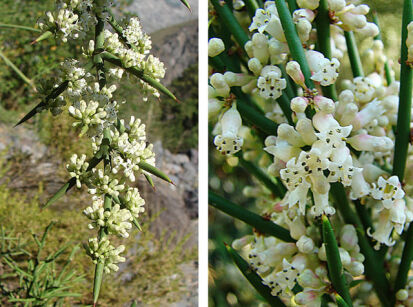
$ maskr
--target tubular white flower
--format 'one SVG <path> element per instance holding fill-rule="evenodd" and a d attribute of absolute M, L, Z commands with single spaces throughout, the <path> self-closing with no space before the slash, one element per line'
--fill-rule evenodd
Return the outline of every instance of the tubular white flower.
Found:
<path fill-rule="evenodd" d="M 257 86 L 259 90 L 259 95 L 264 98 L 269 99 L 275 99 L 279 98 L 282 94 L 282 90 L 286 89 L 286 80 L 282 78 L 282 72 L 277 66 L 269 65 L 263 68 L 257 82 Z"/>
<path fill-rule="evenodd" d="M 311 79 L 319 83 L 323 86 L 327 86 L 335 83 L 338 76 L 338 70 L 340 66 L 340 62 L 334 57 L 331 61 L 323 56 L 321 53 L 313 50 L 307 50 L 306 55 L 310 68 L 313 73 Z"/>
<path fill-rule="evenodd" d="M 392 140 L 389 138 L 384 136 L 382 137 L 374 136 L 363 133 L 364 134 L 359 134 L 352 137 L 348 138 L 347 142 L 355 149 L 361 151 L 369 151 L 382 152 L 386 152 L 392 149 L 394 145 Z"/>
<path fill-rule="evenodd" d="M 221 127 L 222 131 L 220 135 L 217 135 L 214 139 L 214 143 L 219 151 L 223 154 L 229 155 L 238 152 L 241 148 L 243 144 L 243 140 L 238 134 L 239 128 L 241 127 L 242 123 L 241 117 L 234 104 L 229 110 L 225 112 L 220 120 Z"/>

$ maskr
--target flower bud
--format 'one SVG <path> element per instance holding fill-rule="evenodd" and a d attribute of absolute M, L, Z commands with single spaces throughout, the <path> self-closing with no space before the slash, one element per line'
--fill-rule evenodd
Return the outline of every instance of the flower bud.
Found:
<path fill-rule="evenodd" d="M 308 100 L 305 98 L 298 96 L 300 97 L 296 97 L 291 100 L 291 105 L 290 105 L 293 112 L 300 113 L 304 113 L 308 105 Z"/>
<path fill-rule="evenodd" d="M 248 62 L 248 66 L 249 70 L 251 70 L 256 76 L 260 75 L 263 66 L 259 60 L 260 59 L 255 58 L 251 58 Z"/>
<path fill-rule="evenodd" d="M 405 289 L 400 289 L 396 294 L 396 299 L 400 301 L 403 301 L 408 299 L 409 295 L 407 290 Z"/>
<path fill-rule="evenodd" d="M 360 262 L 356 261 L 352 261 L 349 265 L 346 266 L 347 271 L 354 277 L 355 277 L 362 275 L 364 272 L 364 265 Z"/>
<path fill-rule="evenodd" d="M 214 57 L 218 55 L 224 51 L 225 49 L 225 47 L 223 41 L 219 38 L 211 38 L 208 43 L 208 56 L 210 57 Z"/>
<path fill-rule="evenodd" d="M 312 239 L 304 235 L 296 242 L 297 247 L 299 251 L 305 254 L 311 253 L 314 249 L 314 243 Z"/>
<path fill-rule="evenodd" d="M 228 97 L 230 92 L 230 88 L 226 82 L 224 77 L 223 75 L 219 73 L 215 73 L 210 77 L 210 81 L 211 85 L 215 88 L 217 96 Z"/>
<path fill-rule="evenodd" d="M 295 61 L 289 61 L 286 66 L 286 71 L 288 75 L 292 78 L 295 83 L 305 88 L 305 79 L 303 74 L 299 63 Z"/>

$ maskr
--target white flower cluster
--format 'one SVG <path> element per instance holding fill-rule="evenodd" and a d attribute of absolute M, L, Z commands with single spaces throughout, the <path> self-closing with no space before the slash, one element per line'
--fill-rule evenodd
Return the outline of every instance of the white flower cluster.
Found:
<path fill-rule="evenodd" d="M 317 307 L 321 305 L 321 298 L 330 286 L 327 271 L 325 247 L 320 238 L 314 239 L 314 226 L 306 228 L 303 218 L 295 216 L 293 221 L 289 218 L 295 209 L 284 211 L 282 216 L 274 217 L 276 222 L 288 228 L 295 239 L 297 239 L 297 243 L 287 243 L 273 237 L 267 237 L 260 234 L 249 235 L 234 241 L 232 246 L 247 255 L 251 268 L 263 277 L 263 283 L 271 288 L 271 294 L 290 301 L 292 297 L 298 306 L 312 306 Z M 344 269 L 344 274 L 353 277 L 361 276 L 364 272 L 364 257 L 360 252 L 355 228 L 351 225 L 341 225 L 338 239 L 340 256 Z M 294 294 L 293 289 L 297 289 L 297 284 L 303 288 Z"/>
<path fill-rule="evenodd" d="M 330 14 L 330 17 L 336 25 L 346 31 L 353 31 L 361 33 L 368 36 L 373 36 L 377 35 L 379 31 L 377 27 L 374 23 L 367 22 L 366 16 L 370 10 L 369 6 L 364 4 L 358 5 L 353 4 L 356 1 L 346 0 L 328 0 L 328 6 Z M 298 6 L 304 9 L 315 10 L 319 7 L 319 0 L 299 0 L 297 2 Z"/>
<path fill-rule="evenodd" d="M 111 271 L 116 272 L 119 268 L 117 264 L 125 261 L 125 258 L 118 255 L 125 250 L 125 246 L 123 245 L 116 247 L 110 244 L 110 242 L 106 236 L 100 239 L 94 238 L 89 239 L 87 251 L 90 256 L 95 264 L 100 263 L 104 263 L 104 271 L 109 274 Z"/>
<path fill-rule="evenodd" d="M 158 81 L 165 76 L 165 69 L 163 64 L 160 60 L 149 53 L 151 49 L 151 41 L 149 36 L 143 32 L 142 28 L 138 19 L 136 18 L 131 18 L 126 28 L 122 31 L 129 45 L 136 47 L 131 49 L 122 43 L 117 33 L 113 33 L 108 30 L 105 30 L 105 42 L 104 46 L 106 50 L 118 56 L 121 60 L 125 68 L 133 67 L 137 68 Z M 157 90 L 141 80 L 141 84 L 145 90 L 152 93 L 155 97 L 159 97 L 159 93 Z"/>
<path fill-rule="evenodd" d="M 78 187 L 85 185 L 93 198 L 93 203 L 83 211 L 86 216 L 90 220 L 89 229 L 104 229 L 104 234 L 89 240 L 88 252 L 95 263 L 104 262 L 106 272 L 118 270 L 117 263 L 125 261 L 119 254 L 125 250 L 124 246 L 114 247 L 109 240 L 109 234 L 127 238 L 132 227 L 132 223 L 136 225 L 136 220 L 144 210 L 145 201 L 141 197 L 137 188 L 131 187 L 129 183 L 136 180 L 136 174 L 151 175 L 140 168 L 140 162 L 155 166 L 155 157 L 152 144 L 147 142 L 145 127 L 141 120 L 132 116 L 127 124 L 118 115 L 119 104 L 115 99 L 117 87 L 114 82 L 119 82 L 127 69 L 138 69 L 146 76 L 158 81 L 165 76 L 164 64 L 151 54 L 151 39 L 142 29 L 138 18 L 133 18 L 122 23 L 124 31 L 112 32 L 107 26 L 103 31 L 103 49 L 120 58 L 122 67 L 106 67 L 98 75 L 90 70 L 100 69 L 96 63 L 96 40 L 85 41 L 95 30 L 98 20 L 106 21 L 109 1 L 75 0 L 58 0 L 55 12 L 47 12 L 45 18 L 39 20 L 39 26 L 42 31 L 49 31 L 64 43 L 71 39 L 82 39 L 84 44 L 82 49 L 86 64 L 75 59 L 67 59 L 62 62 L 58 81 L 60 85 L 55 85 L 53 89 L 57 94 L 38 110 L 49 109 L 55 116 L 65 111 L 73 120 L 73 127 L 90 139 L 94 157 L 89 159 L 84 155 L 73 154 L 66 168 Z M 145 96 L 149 91 L 156 97 L 160 97 L 156 89 L 139 79 L 145 91 Z M 105 207 L 105 198 L 111 199 L 111 206 Z M 97 166 L 104 159 L 105 168 L 101 168 Z"/>
<path fill-rule="evenodd" d="M 49 31 L 53 33 L 64 42 L 70 39 L 84 38 L 87 31 L 96 24 L 97 20 L 91 12 L 94 5 L 92 0 L 86 0 L 78 1 L 74 0 L 72 1 L 59 1 L 56 6 L 56 10 L 53 12 L 47 12 L 45 18 L 39 19 L 38 24 L 39 28 L 43 31 Z"/>

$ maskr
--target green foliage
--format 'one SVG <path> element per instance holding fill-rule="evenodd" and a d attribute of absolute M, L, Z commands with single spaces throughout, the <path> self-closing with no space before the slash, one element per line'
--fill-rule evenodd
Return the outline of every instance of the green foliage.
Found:
<path fill-rule="evenodd" d="M 71 290 L 76 284 L 82 280 L 81 276 L 77 275 L 75 270 L 71 268 L 71 263 L 73 258 L 79 247 L 75 246 L 65 261 L 61 262 L 60 258 L 65 251 L 69 249 L 68 245 L 59 248 L 56 252 L 44 257 L 42 251 L 46 243 L 46 238 L 49 231 L 54 224 L 52 221 L 46 228 L 40 240 L 33 233 L 33 239 L 37 246 L 37 251 L 33 254 L 28 253 L 24 248 L 19 239 L 6 234 L 3 227 L 0 239 L 2 246 L 2 252 L 0 255 L 0 261 L 5 264 L 4 273 L 0 274 L 0 292 L 4 303 L 23 303 L 27 306 L 42 306 L 52 304 L 55 306 L 63 306 L 64 298 L 75 297 L 80 297 L 79 293 L 71 292 Z M 16 283 L 9 288 L 10 283 L 7 282 L 11 279 L 18 279 L 19 283 Z M 55 270 L 58 262 L 62 263 L 59 270 Z"/>

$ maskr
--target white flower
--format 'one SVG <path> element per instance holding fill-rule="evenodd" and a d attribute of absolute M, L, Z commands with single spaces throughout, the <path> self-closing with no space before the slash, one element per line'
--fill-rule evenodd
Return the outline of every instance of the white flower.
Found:
<path fill-rule="evenodd" d="M 263 68 L 260 76 L 257 81 L 257 86 L 259 90 L 259 95 L 264 98 L 269 99 L 275 99 L 279 98 L 282 94 L 282 90 L 286 88 L 286 80 L 282 78 L 282 72 L 277 66 L 269 65 Z"/>
<path fill-rule="evenodd" d="M 378 180 L 377 185 L 373 183 L 373 188 L 371 194 L 374 199 L 381 200 L 385 208 L 389 209 L 394 201 L 398 199 L 402 199 L 405 194 L 401 187 L 401 185 L 397 176 L 393 176 L 386 180 L 380 176 Z"/>
<path fill-rule="evenodd" d="M 334 57 L 331 61 L 323 56 L 321 53 L 313 50 L 307 50 L 306 55 L 310 68 L 313 73 L 311 79 L 318 82 L 323 86 L 327 86 L 335 83 L 338 76 L 338 70 L 340 66 L 340 62 Z"/>
<path fill-rule="evenodd" d="M 241 148 L 243 144 L 243 140 L 238 134 L 239 128 L 241 127 L 242 123 L 241 117 L 234 104 L 229 110 L 225 112 L 220 120 L 221 128 L 221 134 L 217 135 L 214 139 L 214 143 L 219 151 L 223 154 L 229 155 L 238 152 Z"/>
<path fill-rule="evenodd" d="M 257 9 L 254 16 L 251 24 L 249 28 L 250 32 L 257 30 L 261 33 L 266 32 L 279 41 L 285 42 L 286 40 L 280 19 L 279 19 L 277 10 L 275 6 L 275 2 L 270 1 L 266 3 L 265 9 Z"/>
<path fill-rule="evenodd" d="M 353 81 L 352 85 L 350 89 L 353 91 L 356 101 L 360 103 L 365 103 L 371 101 L 374 97 L 375 92 L 375 88 L 372 81 L 367 77 L 355 77 Z"/>
<path fill-rule="evenodd" d="M 223 41 L 219 38 L 211 38 L 208 43 L 208 56 L 210 57 L 214 57 L 218 55 L 224 51 L 225 49 L 225 47 Z"/>

